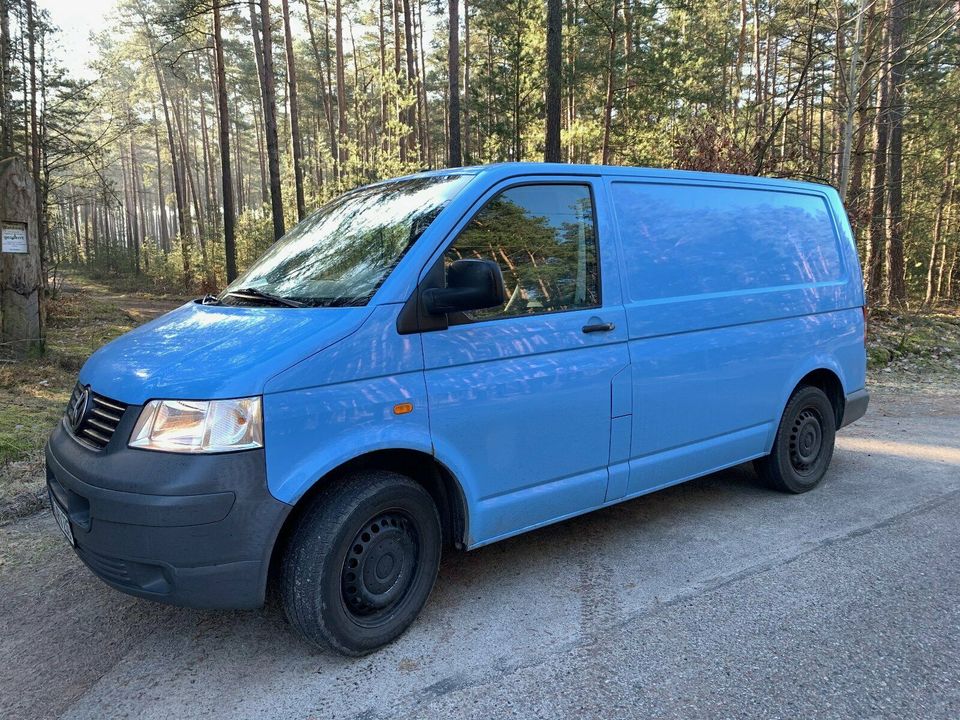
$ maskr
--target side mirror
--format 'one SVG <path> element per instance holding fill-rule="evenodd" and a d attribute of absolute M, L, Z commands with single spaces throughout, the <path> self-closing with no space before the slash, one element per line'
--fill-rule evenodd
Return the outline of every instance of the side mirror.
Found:
<path fill-rule="evenodd" d="M 495 261 L 489 260 L 466 259 L 453 262 L 448 268 L 446 274 L 446 288 L 430 288 L 423 293 L 424 310 L 433 315 L 437 315 L 496 307 L 505 303 L 505 287 L 500 267 Z"/>

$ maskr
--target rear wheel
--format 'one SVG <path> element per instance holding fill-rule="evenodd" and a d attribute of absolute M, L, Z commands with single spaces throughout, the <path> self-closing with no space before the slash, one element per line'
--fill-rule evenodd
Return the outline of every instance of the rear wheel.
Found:
<path fill-rule="evenodd" d="M 312 643 L 348 655 L 364 655 L 394 640 L 414 621 L 428 598 L 436 579 L 441 549 L 441 531 L 438 513 L 430 495 L 410 478 L 392 472 L 376 471 L 361 473 L 334 484 L 316 497 L 311 508 L 304 514 L 285 549 L 281 570 L 281 595 L 286 615 L 299 634 Z"/>
<path fill-rule="evenodd" d="M 820 484 L 828 468 L 834 450 L 836 419 L 834 408 L 822 390 L 812 386 L 804 386 L 797 389 L 785 408 L 770 455 L 756 460 L 755 465 L 758 474 L 771 486 L 784 492 L 797 493 L 807 492 Z"/>

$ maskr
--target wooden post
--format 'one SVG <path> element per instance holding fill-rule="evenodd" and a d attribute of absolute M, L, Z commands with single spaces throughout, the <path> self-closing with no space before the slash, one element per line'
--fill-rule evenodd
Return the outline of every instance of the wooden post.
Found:
<path fill-rule="evenodd" d="M 16 157 L 0 160 L 0 262 L 0 353 L 7 355 L 24 355 L 35 349 L 43 349 L 43 336 L 41 318 L 41 263 L 38 236 L 35 186 L 23 161 Z"/>

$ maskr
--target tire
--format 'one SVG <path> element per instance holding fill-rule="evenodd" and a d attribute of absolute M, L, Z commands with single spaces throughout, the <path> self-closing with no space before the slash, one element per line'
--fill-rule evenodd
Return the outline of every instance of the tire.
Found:
<path fill-rule="evenodd" d="M 814 386 L 801 386 L 793 394 L 786 406 L 775 438 L 772 451 L 769 455 L 754 461 L 758 475 L 772 487 L 780 491 L 797 494 L 810 491 L 821 483 L 831 461 L 835 443 L 836 421 L 835 410 L 823 391 Z"/>
<path fill-rule="evenodd" d="M 441 554 L 441 526 L 437 510 L 429 493 L 406 476 L 391 472 L 373 471 L 360 473 L 334 483 L 320 493 L 302 517 L 284 549 L 280 571 L 280 594 L 285 613 L 295 631 L 311 644 L 351 656 L 362 656 L 387 644 L 403 633 L 420 613 L 435 583 Z"/>

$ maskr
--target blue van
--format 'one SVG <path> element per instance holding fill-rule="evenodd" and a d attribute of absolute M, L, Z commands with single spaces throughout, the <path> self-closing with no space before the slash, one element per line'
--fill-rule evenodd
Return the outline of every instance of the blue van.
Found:
<path fill-rule="evenodd" d="M 505 164 L 418 174 L 353 190 L 306 218 L 218 296 L 200 298 L 115 340 L 90 357 L 45 453 L 52 512 L 83 563 L 117 590 L 158 601 L 198 607 L 245 608 L 260 606 L 271 580 L 293 627 L 310 642 L 353 656 L 368 652 L 396 638 L 418 616 L 435 582 L 443 545 L 470 549 L 750 460 L 770 486 L 795 494 L 819 485 L 833 454 L 835 431 L 866 412 L 864 292 L 853 237 L 838 194 L 826 186 L 761 178 L 646 169 L 538 164 Z"/>

